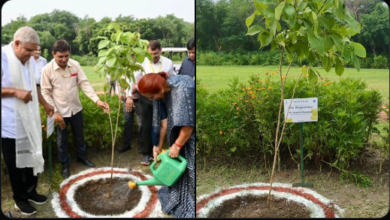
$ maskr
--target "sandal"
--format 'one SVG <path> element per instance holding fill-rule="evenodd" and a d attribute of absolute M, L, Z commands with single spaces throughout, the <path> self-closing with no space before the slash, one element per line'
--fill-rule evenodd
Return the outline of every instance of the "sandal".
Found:
<path fill-rule="evenodd" d="M 141 164 L 145 166 L 149 166 L 150 165 L 149 156 L 150 155 L 144 155 L 142 160 L 141 163 Z"/>

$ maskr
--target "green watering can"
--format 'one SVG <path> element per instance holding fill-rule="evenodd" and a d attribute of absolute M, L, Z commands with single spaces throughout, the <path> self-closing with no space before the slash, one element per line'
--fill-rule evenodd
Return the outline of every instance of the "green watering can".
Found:
<path fill-rule="evenodd" d="M 178 154 L 178 158 L 173 158 L 169 157 L 169 150 L 166 151 L 157 156 L 157 160 L 161 158 L 161 164 L 155 169 L 156 162 L 153 162 L 150 167 L 153 174 L 154 178 L 143 181 L 135 182 L 129 181 L 128 184 L 129 188 L 134 189 L 138 185 L 161 185 L 172 186 L 180 177 L 184 172 L 187 166 L 187 160 Z"/>

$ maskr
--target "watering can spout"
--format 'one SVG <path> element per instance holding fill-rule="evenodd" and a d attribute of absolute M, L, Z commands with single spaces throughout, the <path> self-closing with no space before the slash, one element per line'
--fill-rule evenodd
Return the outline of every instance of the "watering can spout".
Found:
<path fill-rule="evenodd" d="M 135 183 L 131 181 L 128 182 L 128 184 L 129 188 L 133 189 L 137 186 L 144 185 L 165 185 L 162 182 L 155 178 L 151 178 L 153 179 L 149 179 L 144 181 L 140 181 Z"/>

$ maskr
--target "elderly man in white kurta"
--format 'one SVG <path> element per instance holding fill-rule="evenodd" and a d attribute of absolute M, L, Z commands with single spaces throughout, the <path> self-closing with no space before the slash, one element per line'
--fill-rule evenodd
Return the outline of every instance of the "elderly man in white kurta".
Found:
<path fill-rule="evenodd" d="M 33 65 L 29 60 L 39 44 L 39 38 L 36 32 L 30 27 L 22 27 L 15 32 L 13 41 L 2 48 L 1 82 L 2 86 L 1 92 L 2 132 L 2 148 L 4 159 L 11 185 L 16 208 L 24 215 L 31 215 L 37 212 L 35 208 L 29 203 L 44 204 L 47 200 L 46 196 L 38 194 L 36 190 L 38 181 L 37 173 L 42 173 L 44 169 L 44 160 L 42 154 L 42 132 L 39 106 L 38 101 L 42 104 L 50 117 L 53 113 L 53 107 L 47 103 L 37 91 Z"/>

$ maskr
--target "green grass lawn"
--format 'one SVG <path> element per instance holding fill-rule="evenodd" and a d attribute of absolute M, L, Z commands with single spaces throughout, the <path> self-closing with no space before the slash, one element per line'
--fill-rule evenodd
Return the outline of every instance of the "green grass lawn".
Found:
<path fill-rule="evenodd" d="M 103 91 L 104 85 L 106 82 L 107 84 L 107 79 L 105 74 L 101 74 L 94 72 L 94 66 L 82 66 L 83 70 L 85 73 L 90 83 L 93 87 L 95 91 Z"/>
<path fill-rule="evenodd" d="M 196 65 L 196 71 L 197 79 L 200 79 L 202 84 L 206 86 L 207 90 L 211 92 L 215 92 L 219 90 L 228 88 L 229 80 L 235 76 L 239 77 L 241 83 L 247 82 L 252 74 L 258 74 L 260 78 L 264 77 L 267 70 L 271 73 L 278 71 L 278 66 L 202 66 Z M 323 68 L 317 67 L 316 69 L 320 72 L 321 76 L 329 79 L 335 81 L 341 78 L 345 78 L 350 77 L 363 79 L 367 84 L 369 88 L 378 89 L 381 94 L 385 97 L 389 96 L 389 69 L 361 69 L 359 73 L 355 68 L 346 68 L 342 76 L 340 77 L 335 74 L 335 69 L 333 68 L 328 74 Z M 301 72 L 301 67 L 291 67 L 289 77 L 293 78 L 297 78 Z M 283 74 L 287 70 L 287 66 L 283 66 Z M 277 73 L 272 77 L 278 78 Z"/>

